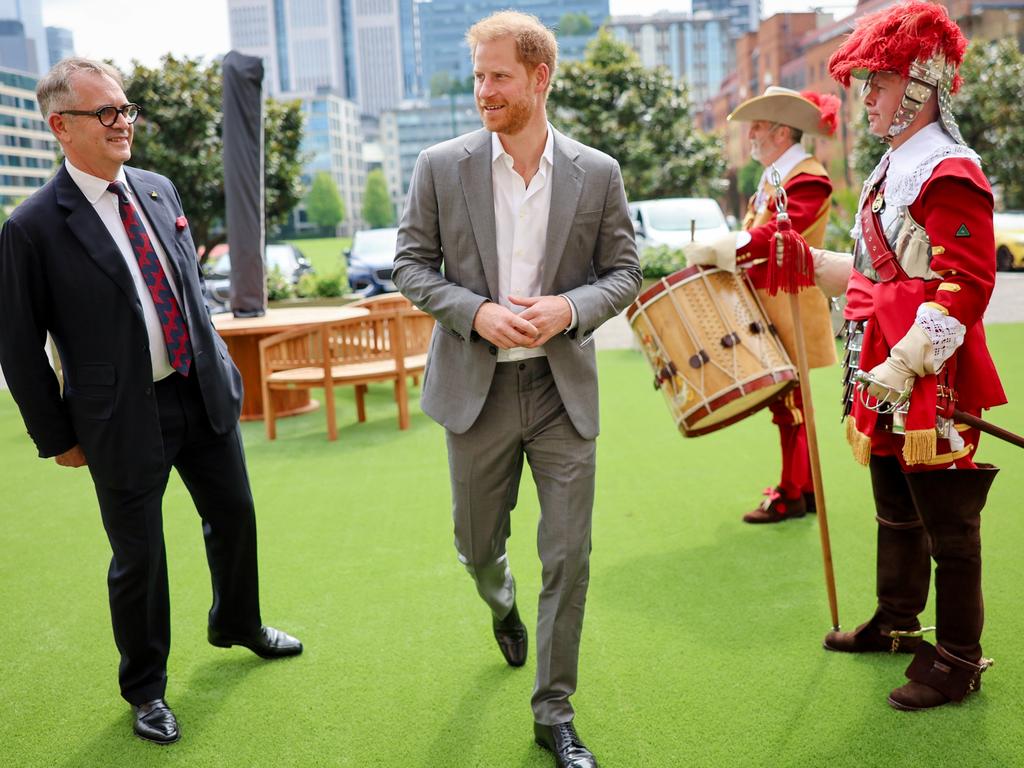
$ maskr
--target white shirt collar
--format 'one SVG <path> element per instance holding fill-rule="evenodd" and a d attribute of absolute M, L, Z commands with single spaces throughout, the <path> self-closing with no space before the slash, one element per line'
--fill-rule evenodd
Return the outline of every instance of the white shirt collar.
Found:
<path fill-rule="evenodd" d="M 66 157 L 65 165 L 69 174 L 90 204 L 95 205 L 108 190 L 109 181 L 91 175 L 75 167 Z M 124 171 L 121 166 L 115 180 L 123 183 L 128 188 Z"/>
<path fill-rule="evenodd" d="M 553 166 L 553 129 L 549 122 L 547 125 L 547 135 L 545 145 L 542 154 L 542 161 L 541 165 L 543 168 L 543 161 L 547 161 L 548 164 Z M 492 150 L 492 163 L 504 155 L 509 157 L 509 162 L 513 159 L 509 156 L 501 142 L 497 132 L 491 132 L 492 140 L 491 139 Z"/>
<path fill-rule="evenodd" d="M 889 165 L 887 174 L 890 178 L 910 174 L 930 155 L 941 146 L 957 144 L 941 127 L 936 120 L 918 131 L 897 148 L 889 151 Z"/>
<path fill-rule="evenodd" d="M 763 188 L 769 185 L 771 171 L 773 167 L 777 169 L 781 180 L 784 180 L 797 164 L 806 158 L 810 156 L 806 149 L 798 142 L 789 147 L 775 162 L 765 167 L 759 184 L 759 188 Z"/>

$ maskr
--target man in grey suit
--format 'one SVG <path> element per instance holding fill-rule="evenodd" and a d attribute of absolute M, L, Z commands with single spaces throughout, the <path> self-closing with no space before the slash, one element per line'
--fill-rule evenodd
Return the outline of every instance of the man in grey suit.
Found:
<path fill-rule="evenodd" d="M 570 697 L 576 689 L 579 645 L 588 580 L 598 412 L 597 373 L 591 334 L 599 325 L 621 311 L 637 296 L 641 275 L 619 167 L 612 158 L 557 133 L 546 121 L 546 100 L 558 53 L 555 38 L 534 16 L 502 11 L 474 25 L 466 36 L 473 55 L 476 100 L 485 128 L 425 150 L 418 159 L 399 232 L 393 279 L 404 294 L 437 320 L 423 383 L 422 409 L 446 428 L 457 552 L 492 612 L 493 632 L 509 666 L 525 664 L 528 634 L 519 617 L 506 548 L 524 457 L 529 461 L 542 507 L 537 544 L 543 568 L 537 627 L 537 677 L 532 699 L 536 742 L 554 752 L 557 766 L 597 766 L 594 757 L 575 734 Z"/>

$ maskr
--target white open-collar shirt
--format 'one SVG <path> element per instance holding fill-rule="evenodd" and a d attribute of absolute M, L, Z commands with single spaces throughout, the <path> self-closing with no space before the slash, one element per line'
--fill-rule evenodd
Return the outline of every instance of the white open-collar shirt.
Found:
<path fill-rule="evenodd" d="M 154 381 L 158 381 L 170 375 L 174 371 L 169 362 L 162 326 L 148 287 L 142 274 L 119 212 L 117 198 L 108 188 L 110 182 L 83 172 L 65 158 L 65 165 L 72 179 L 95 210 L 120 252 L 131 275 L 143 313 L 148 339 Z M 159 260 L 175 298 L 181 307 L 180 293 L 166 254 L 158 239 L 153 236 L 153 230 L 142 209 L 135 200 L 133 192 L 121 167 L 115 180 L 122 183 L 149 236 L 151 244 Z"/>
<path fill-rule="evenodd" d="M 499 276 L 498 281 L 498 303 L 516 313 L 522 312 L 524 308 L 510 303 L 507 296 L 532 297 L 541 295 L 542 266 L 544 258 L 551 201 L 553 158 L 553 130 L 548 124 L 547 137 L 538 169 L 528 184 L 513 168 L 513 158 L 505 150 L 497 133 L 492 133 L 492 177 Z M 497 355 L 499 363 L 546 355 L 542 347 L 534 348 L 517 347 L 507 350 L 499 349 Z"/>

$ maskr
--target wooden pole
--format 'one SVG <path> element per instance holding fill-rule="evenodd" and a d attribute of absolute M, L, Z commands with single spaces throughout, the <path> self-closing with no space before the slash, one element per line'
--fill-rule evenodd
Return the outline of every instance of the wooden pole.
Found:
<path fill-rule="evenodd" d="M 789 293 L 789 298 L 797 350 L 797 361 L 802 400 L 802 407 L 807 436 L 810 463 L 824 568 L 827 594 L 830 608 L 833 632 L 840 629 L 835 581 L 832 559 L 825 498 L 822 481 L 807 352 L 801 323 L 799 303 L 799 293 Z"/>

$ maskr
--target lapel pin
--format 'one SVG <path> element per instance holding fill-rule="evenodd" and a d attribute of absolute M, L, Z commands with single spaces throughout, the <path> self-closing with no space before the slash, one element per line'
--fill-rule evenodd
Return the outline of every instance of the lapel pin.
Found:
<path fill-rule="evenodd" d="M 153 200 L 158 199 L 158 193 L 154 190 L 150 192 L 150 196 Z"/>

